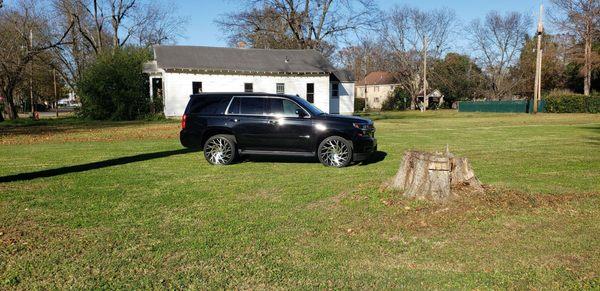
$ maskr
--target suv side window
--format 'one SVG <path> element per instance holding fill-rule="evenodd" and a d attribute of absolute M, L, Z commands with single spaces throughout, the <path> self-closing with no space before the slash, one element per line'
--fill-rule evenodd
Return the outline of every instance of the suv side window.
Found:
<path fill-rule="evenodd" d="M 240 112 L 241 114 L 252 115 L 263 115 L 265 110 L 265 98 L 247 97 L 243 97 L 245 98 L 235 98 L 240 100 Z"/>
<path fill-rule="evenodd" d="M 222 96 L 194 96 L 186 108 L 185 112 L 188 114 L 211 115 L 218 115 L 223 113 L 226 107 L 229 102 L 229 98 Z"/>
<path fill-rule="evenodd" d="M 240 98 L 234 97 L 230 104 L 228 109 L 227 114 L 240 114 Z"/>
<path fill-rule="evenodd" d="M 300 107 L 292 101 L 286 99 L 278 98 L 269 98 L 267 104 L 267 108 L 266 113 L 269 115 L 275 115 L 289 117 L 297 117 L 296 110 L 298 109 L 306 111 Z"/>

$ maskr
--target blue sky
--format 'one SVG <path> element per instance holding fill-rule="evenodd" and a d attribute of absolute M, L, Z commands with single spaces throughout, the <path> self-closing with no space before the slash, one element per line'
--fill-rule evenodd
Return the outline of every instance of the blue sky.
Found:
<path fill-rule="evenodd" d="M 239 9 L 243 0 L 238 1 L 232 0 L 178 0 L 176 2 L 182 16 L 187 16 L 190 20 L 186 30 L 184 39 L 179 40 L 178 44 L 193 45 L 216 46 L 228 46 L 218 27 L 214 22 L 215 18 L 224 13 L 235 11 Z M 527 13 L 535 19 L 537 19 L 537 11 L 539 10 L 540 0 L 451 0 L 444 1 L 428 0 L 399 0 L 395 1 L 389 0 L 376 0 L 380 8 L 385 11 L 388 8 L 398 5 L 407 5 L 427 9 L 446 7 L 454 9 L 461 23 L 468 23 L 473 19 L 483 17 L 489 10 L 506 11 L 515 11 Z M 532 32 L 536 28 L 532 27 Z"/>

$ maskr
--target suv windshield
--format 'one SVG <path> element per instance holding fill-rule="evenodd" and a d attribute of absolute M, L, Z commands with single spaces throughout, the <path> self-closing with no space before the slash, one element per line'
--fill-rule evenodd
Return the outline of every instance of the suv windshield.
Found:
<path fill-rule="evenodd" d="M 288 96 L 292 98 L 301 105 L 309 111 L 311 115 L 318 116 L 316 115 L 321 115 L 325 114 L 325 113 L 309 102 L 304 99 L 297 96 Z"/>

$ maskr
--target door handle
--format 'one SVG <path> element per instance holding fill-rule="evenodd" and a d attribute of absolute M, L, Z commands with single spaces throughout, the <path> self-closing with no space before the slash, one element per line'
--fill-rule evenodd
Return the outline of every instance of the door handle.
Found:
<path fill-rule="evenodd" d="M 229 120 L 229 121 L 236 122 L 240 121 L 236 118 L 232 118 L 230 119 Z"/>
<path fill-rule="evenodd" d="M 270 124 L 277 125 L 278 123 L 278 121 L 276 120 L 269 120 L 268 123 Z"/>

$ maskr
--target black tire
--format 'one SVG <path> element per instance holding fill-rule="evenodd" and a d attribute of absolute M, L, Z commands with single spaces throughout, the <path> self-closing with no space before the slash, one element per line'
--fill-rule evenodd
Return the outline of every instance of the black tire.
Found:
<path fill-rule="evenodd" d="M 229 165 L 235 162 L 237 155 L 237 148 L 234 136 L 222 134 L 218 134 L 210 137 L 205 143 L 203 148 L 205 157 L 207 161 L 211 164 L 216 165 Z"/>
<path fill-rule="evenodd" d="M 352 161 L 353 150 L 351 142 L 344 138 L 339 136 L 331 136 L 324 139 L 319 145 L 317 153 L 319 160 L 322 164 L 326 166 L 337 167 L 339 168 L 348 166 Z"/>

